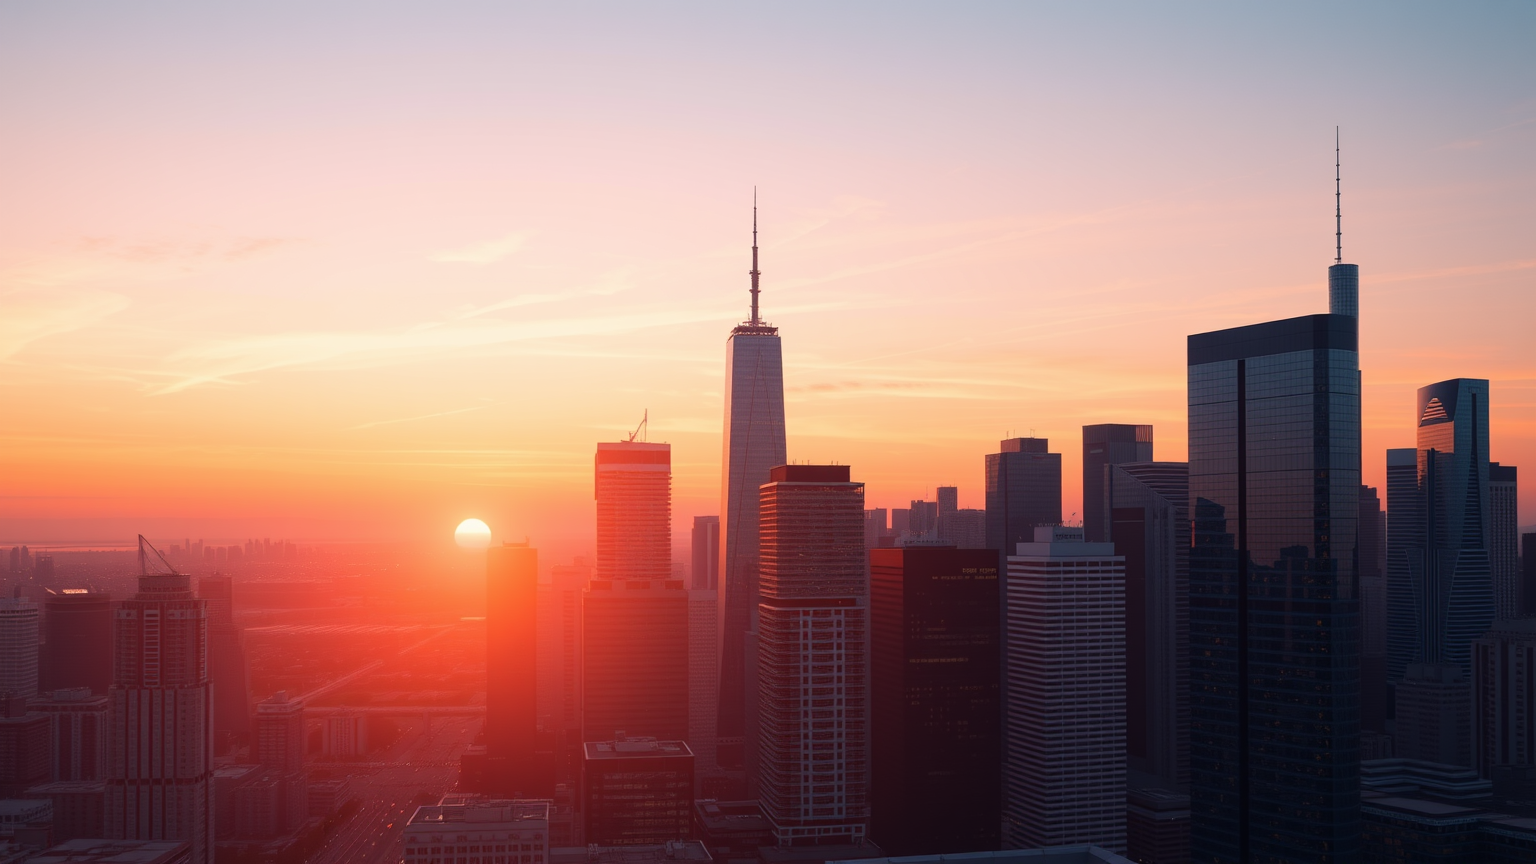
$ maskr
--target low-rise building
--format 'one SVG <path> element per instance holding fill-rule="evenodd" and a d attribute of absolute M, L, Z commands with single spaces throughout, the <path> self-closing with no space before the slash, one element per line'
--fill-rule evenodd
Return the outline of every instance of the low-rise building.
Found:
<path fill-rule="evenodd" d="M 54 844 L 82 838 L 98 838 L 104 833 L 104 807 L 105 785 L 102 781 L 58 781 L 31 787 L 26 792 L 27 797 L 46 799 L 52 804 L 52 837 Z"/>
<path fill-rule="evenodd" d="M 612 741 L 588 742 L 584 744 L 582 808 L 588 845 L 658 845 L 671 841 L 691 839 L 694 798 L 694 756 L 684 741 L 662 741 L 648 737 L 619 737 Z"/>
<path fill-rule="evenodd" d="M 712 858 L 702 844 L 696 841 L 674 841 L 662 844 L 607 846 L 589 844 L 585 847 L 562 847 L 551 851 L 550 864 L 680 864 L 710 864 Z"/>
<path fill-rule="evenodd" d="M 191 849 L 187 842 L 163 841 L 85 839 L 77 839 L 58 844 L 27 860 L 31 864 L 108 864 L 191 864 Z"/>
<path fill-rule="evenodd" d="M 403 861 L 407 864 L 550 864 L 548 843 L 550 802 L 546 800 L 485 799 L 472 796 L 445 796 L 438 804 L 419 807 L 406 825 L 403 836 Z"/>
<path fill-rule="evenodd" d="M 694 808 L 694 835 L 703 843 L 714 860 L 723 864 L 742 864 L 756 861 L 758 848 L 775 844 L 775 839 L 771 824 L 763 813 L 758 801 L 717 801 L 712 799 L 696 801 Z"/>

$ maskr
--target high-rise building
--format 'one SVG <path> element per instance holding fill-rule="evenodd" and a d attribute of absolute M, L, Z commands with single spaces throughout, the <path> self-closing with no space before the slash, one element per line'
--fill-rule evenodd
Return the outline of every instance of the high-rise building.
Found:
<path fill-rule="evenodd" d="M 266 770 L 268 782 L 262 787 L 264 809 L 271 813 L 272 834 L 280 834 L 296 831 L 308 816 L 307 782 L 304 770 L 305 731 L 303 713 L 304 705 L 301 701 L 290 699 L 286 691 L 280 691 L 256 705 L 255 754 L 260 764 Z"/>
<path fill-rule="evenodd" d="M 689 696 L 690 654 L 689 595 L 681 580 L 606 580 L 593 577 L 583 598 L 583 637 L 584 741 L 613 740 L 618 734 L 685 741 L 689 730 Z"/>
<path fill-rule="evenodd" d="M 661 741 L 648 737 L 623 737 L 608 741 L 586 742 L 582 788 L 586 843 L 604 845 L 651 845 L 691 839 L 695 778 L 694 756 L 684 741 Z"/>
<path fill-rule="evenodd" d="M 1418 486 L 1425 520 L 1422 535 L 1423 570 L 1419 596 L 1417 636 L 1425 651 L 1423 663 L 1459 665 L 1465 678 L 1470 678 L 1470 645 L 1491 626 L 1495 614 L 1489 541 L 1488 382 L 1480 379 L 1450 379 L 1418 390 Z"/>
<path fill-rule="evenodd" d="M 1106 505 L 1108 491 L 1106 467 L 1126 463 L 1143 463 L 1153 461 L 1153 427 L 1149 425 L 1111 424 L 1098 424 L 1083 426 L 1083 525 L 1087 542 L 1108 542 L 1110 534 L 1109 521 L 1111 517 Z"/>
<path fill-rule="evenodd" d="M 1387 570 L 1387 679 L 1391 685 L 1405 677 L 1408 664 L 1425 662 L 1424 644 L 1421 637 L 1424 575 L 1423 534 L 1425 524 L 1423 502 L 1419 492 L 1417 450 L 1409 448 L 1395 448 L 1386 451 L 1387 503 Z"/>
<path fill-rule="evenodd" d="M 1359 591 L 1361 611 L 1361 724 L 1363 730 L 1378 733 L 1384 732 L 1391 699 L 1387 669 L 1387 618 L 1386 537 L 1385 517 L 1377 489 L 1369 486 L 1362 486 L 1359 492 L 1358 517 L 1358 547 Z"/>
<path fill-rule="evenodd" d="M 39 608 L 30 600 L 21 596 L 10 598 L 0 598 L 0 693 L 11 693 L 24 699 L 37 695 L 39 678 Z"/>
<path fill-rule="evenodd" d="M 0 692 L 0 800 L 22 798 L 28 788 L 48 781 L 50 772 L 49 752 L 51 724 L 49 717 L 29 711 L 27 700 L 14 694 Z"/>
<path fill-rule="evenodd" d="M 150 572 L 145 542 L 140 538 L 141 574 L 136 595 L 121 604 L 115 616 L 115 675 L 109 692 L 111 732 L 104 821 L 108 838 L 135 840 L 175 840 L 189 843 L 193 864 L 207 864 L 213 860 L 212 732 L 214 712 L 208 670 L 208 621 L 205 601 L 194 596 L 188 575 Z"/>
<path fill-rule="evenodd" d="M 56 690 L 33 700 L 29 706 L 30 712 L 48 717 L 50 745 L 47 749 L 50 762 L 49 779 L 53 781 L 86 781 L 99 782 L 104 779 L 107 753 L 108 701 L 105 693 L 94 693 L 87 687 Z"/>
<path fill-rule="evenodd" d="M 694 754 L 696 769 L 702 774 L 716 769 L 715 751 L 715 727 L 718 720 L 718 658 L 716 640 L 717 631 L 718 599 L 714 588 L 689 590 L 688 595 L 688 631 L 689 675 L 688 686 L 689 714 L 687 739 Z"/>
<path fill-rule="evenodd" d="M 1011 555 L 1018 542 L 1033 542 L 1035 527 L 1061 524 L 1061 454 L 1048 452 L 1048 438 L 1008 438 L 1000 442 L 998 453 L 987 455 L 985 462 L 986 484 L 987 547 L 998 550 L 1001 555 Z"/>
<path fill-rule="evenodd" d="M 1521 561 L 1522 575 L 1520 592 L 1522 609 L 1522 614 L 1528 616 L 1536 616 L 1536 533 L 1526 533 L 1521 536 Z"/>
<path fill-rule="evenodd" d="M 1112 542 L 1125 567 L 1125 640 L 1126 756 L 1128 769 L 1154 776 L 1167 788 L 1184 788 L 1189 783 L 1188 626 L 1188 464 L 1180 462 L 1133 462 L 1105 464 L 1107 530 L 1102 542 Z"/>
<path fill-rule="evenodd" d="M 214 745 L 216 754 L 225 753 L 249 739 L 251 708 L 248 666 L 245 651 L 243 630 L 235 625 L 233 618 L 233 593 L 231 576 L 213 575 L 198 578 L 198 596 L 206 602 L 208 613 L 208 660 L 214 700 Z"/>
<path fill-rule="evenodd" d="M 1517 767 L 1536 771 L 1536 617 L 1501 620 L 1474 643 L 1473 684 L 1473 763 L 1483 778 L 1493 778 L 1500 769 Z"/>
<path fill-rule="evenodd" d="M 525 542 L 493 546 L 487 550 L 487 686 L 485 730 L 486 750 L 486 786 L 495 794 L 519 794 L 532 797 L 546 797 L 553 792 L 552 755 L 539 750 L 537 732 L 537 600 L 538 566 L 537 551 Z"/>
<path fill-rule="evenodd" d="M 1489 556 L 1494 595 L 1496 619 L 1513 619 L 1521 615 L 1517 467 L 1494 462 L 1489 465 Z"/>
<path fill-rule="evenodd" d="M 1472 696 L 1470 683 L 1463 675 L 1459 666 L 1452 664 L 1410 664 L 1403 679 L 1395 685 L 1395 730 L 1393 741 L 1395 757 L 1469 768 L 1472 764 L 1471 750 Z"/>
<path fill-rule="evenodd" d="M 537 635 L 538 655 L 536 675 L 538 712 L 537 723 L 541 731 L 541 749 L 546 747 L 556 753 L 554 781 L 573 790 L 579 781 L 583 751 L 581 715 L 581 694 L 582 600 L 592 572 L 588 558 L 578 556 L 571 564 L 551 566 L 547 579 L 541 576 L 538 591 Z M 565 802 L 555 805 L 556 824 L 565 825 L 570 821 Z"/>
<path fill-rule="evenodd" d="M 936 489 L 936 527 L 939 538 L 945 538 L 946 520 L 958 511 L 958 487 L 952 486 L 941 486 Z"/>
<path fill-rule="evenodd" d="M 760 623 L 758 677 L 760 799 L 780 846 L 861 842 L 867 833 L 869 814 L 869 748 L 868 583 L 863 538 L 864 484 L 851 481 L 848 465 L 786 465 L 773 468 L 760 491 L 761 534 Z"/>
<path fill-rule="evenodd" d="M 594 579 L 609 581 L 632 580 L 667 580 L 672 578 L 671 549 L 670 444 L 633 441 L 598 443 L 595 459 L 596 547 Z"/>
<path fill-rule="evenodd" d="M 995 850 L 999 845 L 1001 786 L 999 599 L 997 554 L 987 549 L 960 549 L 949 546 L 909 546 L 871 549 L 870 586 L 872 751 L 871 762 L 871 839 L 890 855 L 918 855 Z"/>
<path fill-rule="evenodd" d="M 1034 542 L 1020 543 L 1007 561 L 1005 685 L 1008 691 L 1003 839 L 1006 848 L 1028 848 L 1090 843 L 1121 854 L 1126 848 L 1126 719 L 1125 558 L 1116 555 L 1112 543 L 1086 543 L 1082 527 L 1036 527 Z"/>
<path fill-rule="evenodd" d="M 44 644 L 40 650 L 40 689 L 45 692 L 83 687 L 103 696 L 112 682 L 112 611 L 110 594 L 80 589 L 64 589 L 60 594 L 51 594 L 44 600 L 43 619 Z"/>
<path fill-rule="evenodd" d="M 718 625 L 721 656 L 719 667 L 719 718 L 717 726 L 717 760 L 722 768 L 747 769 L 745 740 L 756 737 L 756 714 L 747 710 L 750 698 L 748 657 L 755 645 L 758 613 L 759 487 L 768 481 L 769 469 L 787 463 L 781 341 L 776 328 L 760 318 L 756 209 L 754 204 L 750 318 L 735 327 L 727 341 L 727 355 L 723 457 Z"/>
<path fill-rule="evenodd" d="M 1189 474 L 1193 545 L 1190 553 L 1191 851 L 1193 862 L 1280 860 L 1347 862 L 1359 859 L 1359 608 L 1355 568 L 1361 444 L 1357 320 L 1343 315 L 1314 315 L 1189 336 L 1188 344 Z"/>
<path fill-rule="evenodd" d="M 719 516 L 694 516 L 692 535 L 691 588 L 716 591 L 718 587 L 719 568 L 721 559 L 719 551 L 719 535 L 720 521 Z"/>
<path fill-rule="evenodd" d="M 890 535 L 888 519 L 888 511 L 884 508 L 873 508 L 865 510 L 865 520 L 864 537 L 866 550 L 882 546 L 882 540 Z"/>

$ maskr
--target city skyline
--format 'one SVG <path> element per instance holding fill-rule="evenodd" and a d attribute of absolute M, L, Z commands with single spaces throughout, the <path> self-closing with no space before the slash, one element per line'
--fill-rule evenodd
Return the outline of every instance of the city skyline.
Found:
<path fill-rule="evenodd" d="M 1531 13 L 1510 9 L 1505 28 L 1440 11 L 1389 18 L 1362 6 L 1320 33 L 1304 11 L 1228 11 L 1187 32 L 1145 10 L 1110 24 L 1079 12 L 979 9 L 962 23 L 903 6 L 860 42 L 856 12 L 827 12 L 819 36 L 798 35 L 786 21 L 757 22 L 739 59 L 696 46 L 743 28 L 730 11 L 696 15 L 650 47 L 624 47 L 626 12 L 595 26 L 581 66 L 522 41 L 510 55 L 455 17 L 422 29 L 410 12 L 380 13 L 364 37 L 338 48 L 318 38 L 344 19 L 320 12 L 314 37 L 281 33 L 282 13 L 212 13 L 137 20 L 29 8 L 4 11 L 5 82 L 51 79 L 52 102 L 14 84 L 0 85 L 0 100 L 19 121 L 0 265 L 8 407 L 0 416 L 0 466 L 9 479 L 0 512 L 3 543 L 120 542 L 134 535 L 438 541 L 464 516 L 483 517 L 502 540 L 535 535 L 554 561 L 589 549 L 588 441 L 619 437 L 646 408 L 674 452 L 674 539 L 719 506 L 720 341 L 742 311 L 749 188 L 761 188 L 764 304 L 783 331 L 788 459 L 858 464 L 873 507 L 898 507 L 952 483 L 964 508 L 982 506 L 982 456 L 1008 436 L 1048 437 L 1063 456 L 1063 517 L 1082 519 L 1080 427 L 1107 422 L 1155 425 L 1161 459 L 1186 458 L 1181 341 L 1187 334 L 1323 311 L 1335 242 L 1331 127 L 1342 126 L 1344 260 L 1361 265 L 1363 483 L 1385 488 L 1384 450 L 1414 445 L 1404 418 L 1420 385 L 1459 376 L 1490 379 L 1490 459 L 1512 465 L 1536 463 L 1536 373 L 1522 335 L 1532 317 L 1530 103 L 1518 86 L 1530 68 L 1518 45 Z M 1161 58 L 1142 89 L 1122 86 L 1150 31 L 1167 47 L 1198 44 L 1228 71 Z M 488 19 L 485 29 L 570 47 L 573 22 L 555 11 Z M 1049 33 L 1103 36 L 1058 93 L 1034 82 L 1060 59 Z M 292 50 L 291 77 L 255 77 L 274 45 Z M 1038 49 L 1031 60 L 1001 50 L 1010 36 Z M 399 50 L 408 60 L 385 70 L 376 52 Z M 607 92 L 621 61 L 636 80 Z M 326 119 L 345 104 L 356 126 Z M 91 91 L 109 65 L 117 83 Z M 894 57 L 931 57 L 904 70 Z"/>

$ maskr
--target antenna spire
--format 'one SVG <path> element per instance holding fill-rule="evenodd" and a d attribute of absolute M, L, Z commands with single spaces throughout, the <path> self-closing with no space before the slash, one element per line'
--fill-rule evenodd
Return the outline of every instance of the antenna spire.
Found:
<path fill-rule="evenodd" d="M 760 272 L 758 268 L 757 223 L 757 190 L 754 185 L 753 215 L 752 269 L 748 272 L 751 278 L 750 292 L 751 296 L 751 306 L 750 325 L 757 326 L 761 324 L 759 313 L 759 287 Z"/>
<path fill-rule="evenodd" d="M 1339 134 L 1339 127 L 1336 125 L 1336 263 L 1342 263 L 1342 235 L 1340 161 Z"/>

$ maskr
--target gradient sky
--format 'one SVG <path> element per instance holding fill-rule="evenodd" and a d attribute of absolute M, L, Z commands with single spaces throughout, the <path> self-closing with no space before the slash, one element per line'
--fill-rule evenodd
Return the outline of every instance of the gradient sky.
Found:
<path fill-rule="evenodd" d="M 958 483 L 962 506 L 982 507 L 982 457 L 1009 433 L 1045 435 L 1065 458 L 1066 513 L 1080 510 L 1080 426 L 1100 422 L 1154 423 L 1159 459 L 1185 458 L 1185 335 L 1326 310 L 1326 266 L 1333 261 L 1333 132 L 1343 126 L 1345 260 L 1361 265 L 1366 482 L 1381 484 L 1385 448 L 1414 444 L 1414 389 L 1453 376 L 1492 378 L 1492 458 L 1523 466 L 1522 523 L 1536 522 L 1536 5 L 1510 4 L 786 4 L 226 4 L 10 2 L 0 14 L 0 542 L 123 541 L 139 530 L 159 537 L 431 540 L 444 543 L 467 515 L 565 556 L 590 542 L 593 442 L 619 438 L 649 408 L 651 439 L 673 443 L 677 545 L 692 515 L 717 512 L 725 336 L 745 313 L 752 186 L 760 188 L 764 315 L 783 329 L 790 459 L 851 463 L 873 506 L 896 506 Z"/>

